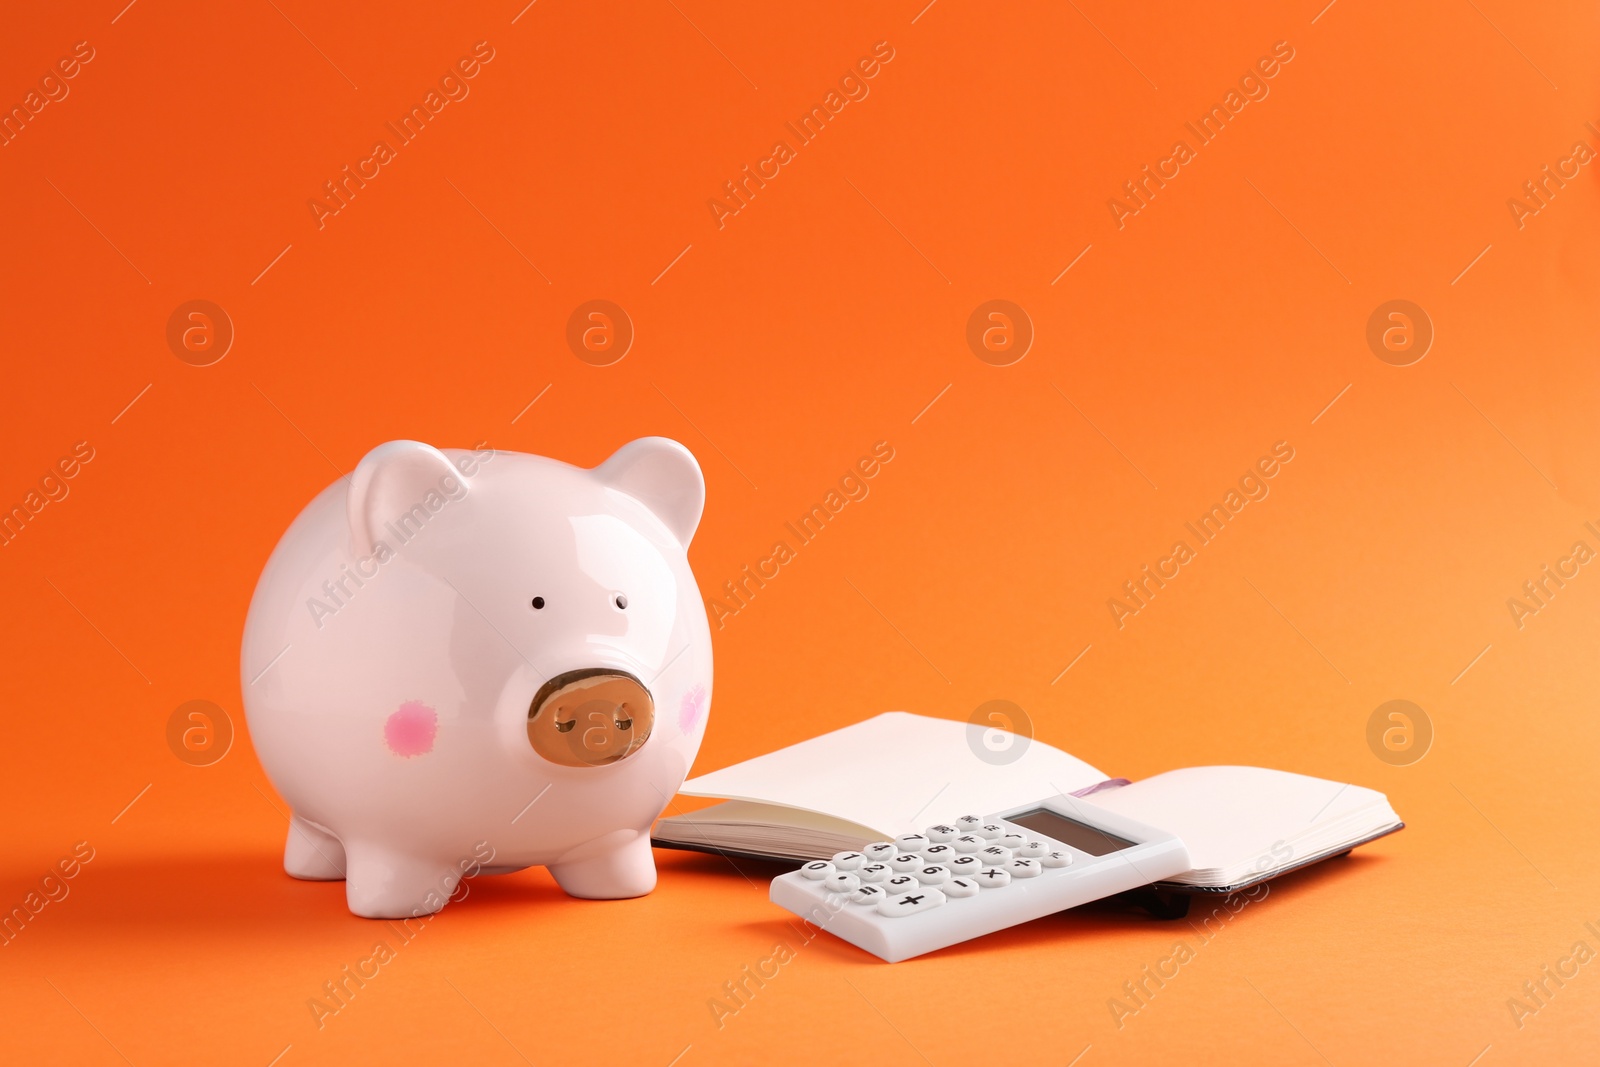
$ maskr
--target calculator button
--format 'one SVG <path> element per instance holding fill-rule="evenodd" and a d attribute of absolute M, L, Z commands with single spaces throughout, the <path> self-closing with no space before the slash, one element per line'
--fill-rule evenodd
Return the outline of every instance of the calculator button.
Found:
<path fill-rule="evenodd" d="M 974 880 L 984 889 L 1004 887 L 1010 884 L 1011 876 L 1004 867 L 987 867 L 974 876 Z"/>
<path fill-rule="evenodd" d="M 924 829 L 923 833 L 932 843 L 945 843 L 963 831 L 953 826 L 945 824 L 938 824 Z"/>
<path fill-rule="evenodd" d="M 1042 866 L 1049 868 L 1059 868 L 1069 866 L 1073 861 L 1073 853 L 1066 851 L 1051 851 L 1038 859 Z"/>
<path fill-rule="evenodd" d="M 831 892 L 840 893 L 852 892 L 861 887 L 862 883 L 857 875 L 849 872 L 840 871 L 830 875 L 822 881 L 824 888 Z"/>
<path fill-rule="evenodd" d="M 922 855 L 924 860 L 930 863 L 946 863 L 959 855 L 952 846 L 945 844 L 935 844 L 922 849 Z"/>
<path fill-rule="evenodd" d="M 837 869 L 843 871 L 853 871 L 869 861 L 862 853 L 846 851 L 834 854 L 831 861 Z"/>
<path fill-rule="evenodd" d="M 980 887 L 976 879 L 968 877 L 955 877 L 941 888 L 948 898 L 962 898 L 974 896 L 980 891 Z"/>
<path fill-rule="evenodd" d="M 968 853 L 975 852 L 987 843 L 986 839 L 976 834 L 968 833 L 956 837 L 949 843 L 957 852 Z"/>
<path fill-rule="evenodd" d="M 919 869 L 915 872 L 915 876 L 922 885 L 942 885 L 949 881 L 952 876 L 949 868 L 937 864 L 933 864 Z"/>
<path fill-rule="evenodd" d="M 877 842 L 865 846 L 861 851 L 869 860 L 877 862 L 885 862 L 893 857 L 899 851 L 893 842 Z"/>
<path fill-rule="evenodd" d="M 850 902 L 857 904 L 874 905 L 888 898 L 889 894 L 880 885 L 863 885 L 853 891 L 848 898 Z"/>
<path fill-rule="evenodd" d="M 830 861 L 818 861 L 808 862 L 799 869 L 805 878 L 815 880 L 821 880 L 834 873 L 837 869 Z"/>
<path fill-rule="evenodd" d="M 907 873 L 925 865 L 925 861 L 917 853 L 901 853 L 889 861 L 889 865 L 896 873 Z"/>
<path fill-rule="evenodd" d="M 1013 856 L 1011 849 L 998 845 L 990 845 L 980 850 L 977 854 L 986 866 L 996 866 L 1005 864 L 1012 860 Z"/>
<path fill-rule="evenodd" d="M 984 823 L 971 832 L 978 834 L 987 840 L 994 840 L 998 838 L 1006 832 L 1005 828 L 999 824 L 993 823 Z"/>
<path fill-rule="evenodd" d="M 1029 858 L 1015 858 L 1003 868 L 1009 872 L 1013 878 L 1031 878 L 1039 875 L 1043 868 L 1038 860 Z"/>
<path fill-rule="evenodd" d="M 870 863 L 859 868 L 855 872 L 863 883 L 879 883 L 891 876 L 895 872 L 888 864 L 880 863 Z"/>
<path fill-rule="evenodd" d="M 1015 833 L 1006 833 L 999 838 L 997 843 L 1003 846 L 1011 849 L 1015 852 L 1026 844 L 1027 840 L 1023 835 Z M 839 857 L 835 856 L 835 862 L 837 863 Z"/>
<path fill-rule="evenodd" d="M 890 878 L 882 884 L 888 893 L 892 895 L 897 895 L 905 893 L 917 888 L 920 883 L 912 874 L 899 874 Z"/>
<path fill-rule="evenodd" d="M 946 864 L 956 876 L 972 876 L 984 866 L 977 855 L 968 855 L 958 855 Z"/>
<path fill-rule="evenodd" d="M 925 846 L 931 843 L 929 839 L 921 834 L 911 833 L 902 835 L 895 839 L 894 843 L 901 852 L 917 853 Z"/>
<path fill-rule="evenodd" d="M 945 896 L 939 889 L 925 887 L 915 892 L 889 898 L 878 903 L 877 908 L 879 914 L 889 917 L 901 917 L 927 911 L 945 903 Z"/>
<path fill-rule="evenodd" d="M 982 825 L 984 820 L 979 817 L 971 815 L 965 815 L 955 820 L 954 824 L 960 832 L 969 832 Z"/>
<path fill-rule="evenodd" d="M 1045 842 L 1037 840 L 1029 840 L 1015 851 L 1021 856 L 1033 858 L 1041 857 L 1051 850 Z"/>

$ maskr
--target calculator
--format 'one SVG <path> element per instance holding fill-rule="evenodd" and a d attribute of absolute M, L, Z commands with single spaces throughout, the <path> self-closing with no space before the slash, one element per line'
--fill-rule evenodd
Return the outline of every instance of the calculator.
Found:
<path fill-rule="evenodd" d="M 1178 837 L 1064 794 L 986 817 L 969 816 L 812 862 L 773 879 L 770 900 L 821 928 L 889 962 L 897 962 L 1186 872 L 1191 858 Z"/>

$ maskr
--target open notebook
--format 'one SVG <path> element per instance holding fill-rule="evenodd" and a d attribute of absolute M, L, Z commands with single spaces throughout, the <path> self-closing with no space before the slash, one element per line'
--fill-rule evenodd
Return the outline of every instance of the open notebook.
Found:
<path fill-rule="evenodd" d="M 683 795 L 724 799 L 724 803 L 657 821 L 652 837 L 656 845 L 778 859 L 814 860 L 970 814 L 985 816 L 1064 792 L 1180 836 L 1195 868 L 1163 885 L 1200 892 L 1230 892 L 1355 847 L 1403 827 L 1384 795 L 1363 787 L 1265 768 L 1220 766 L 1177 769 L 1134 783 L 1108 777 L 1082 760 L 1036 740 L 1028 741 L 1020 757 L 1004 765 L 981 758 L 982 738 L 991 728 L 892 711 L 775 752 L 688 780 Z"/>

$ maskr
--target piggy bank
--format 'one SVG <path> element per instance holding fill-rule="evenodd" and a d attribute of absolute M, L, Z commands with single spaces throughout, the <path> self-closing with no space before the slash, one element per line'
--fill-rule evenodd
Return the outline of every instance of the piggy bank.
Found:
<path fill-rule="evenodd" d="M 648 830 L 685 778 L 702 740 L 711 693 L 712 663 L 708 622 L 685 552 L 702 515 L 705 482 L 689 450 L 664 438 L 641 438 L 591 470 L 532 455 L 489 450 L 441 450 L 412 440 L 381 444 L 300 512 L 267 561 L 249 608 L 241 649 L 243 702 L 253 744 L 267 775 L 292 810 L 284 856 L 286 873 L 300 879 L 344 880 L 349 910 L 375 919 L 437 912 L 466 876 L 545 865 L 565 893 L 595 899 L 642 896 L 656 884 Z"/>

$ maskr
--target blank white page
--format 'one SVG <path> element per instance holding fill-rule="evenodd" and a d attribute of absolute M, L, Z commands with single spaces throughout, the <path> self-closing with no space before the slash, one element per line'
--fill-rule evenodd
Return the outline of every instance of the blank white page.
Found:
<path fill-rule="evenodd" d="M 938 719 L 904 712 L 889 712 L 762 756 L 690 779 L 679 791 L 685 795 L 750 801 L 811 811 L 868 827 L 889 837 L 968 814 L 983 816 L 1060 793 L 1076 791 L 1103 781 L 1106 776 L 1090 765 L 1052 746 L 1031 740 L 1015 762 L 997 763 L 981 742 L 982 730 L 962 721 Z M 980 758 L 973 744 L 992 759 Z"/>
<path fill-rule="evenodd" d="M 1271 850 L 1276 843 L 1308 842 L 1347 818 L 1380 824 L 1396 820 L 1385 796 L 1371 789 L 1278 770 L 1240 766 L 1207 766 L 1173 770 L 1123 787 L 1099 792 L 1083 800 L 1176 834 L 1187 846 L 1194 870 L 1227 870 L 1249 866 L 1265 857 L 1270 863 L 1283 860 Z M 1362 812 L 1370 812 L 1371 819 L 1359 819 Z"/>

